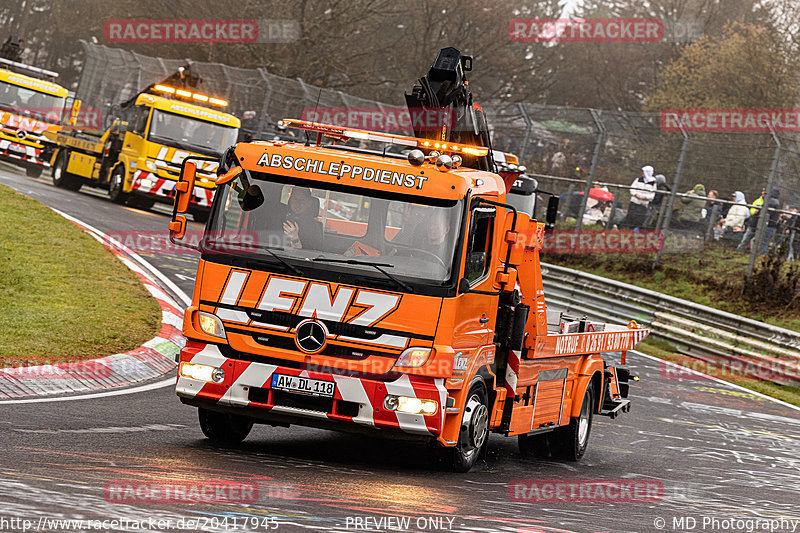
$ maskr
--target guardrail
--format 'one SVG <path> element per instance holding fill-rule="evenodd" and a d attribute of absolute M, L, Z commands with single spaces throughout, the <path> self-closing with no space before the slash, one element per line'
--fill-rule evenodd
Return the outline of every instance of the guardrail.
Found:
<path fill-rule="evenodd" d="M 668 341 L 682 354 L 705 360 L 721 358 L 743 362 L 756 360 L 768 364 L 780 363 L 796 376 L 800 376 L 800 333 L 624 283 L 568 268 L 550 264 L 541 264 L 547 301 L 563 308 L 570 315 L 584 315 L 609 322 L 626 323 L 632 319 L 650 328 L 653 336 Z"/>

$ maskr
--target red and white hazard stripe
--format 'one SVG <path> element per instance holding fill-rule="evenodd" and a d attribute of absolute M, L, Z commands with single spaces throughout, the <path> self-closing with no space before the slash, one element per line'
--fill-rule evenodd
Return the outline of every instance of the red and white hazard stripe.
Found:
<path fill-rule="evenodd" d="M 209 383 L 178 376 L 175 392 L 181 397 L 199 399 L 225 406 L 248 407 L 267 409 L 274 413 L 352 423 L 375 428 L 392 429 L 419 435 L 438 435 L 443 425 L 447 394 L 443 380 L 404 375 L 393 381 L 388 382 L 277 366 L 271 364 L 259 363 L 226 358 L 215 345 L 191 341 L 181 350 L 180 361 L 214 366 L 226 370 L 224 383 Z M 255 389 L 270 389 L 273 373 L 336 382 L 334 400 L 358 404 L 358 414 L 352 416 L 301 408 L 254 402 L 250 400 L 250 390 Z M 386 394 L 436 400 L 441 408 L 437 413 L 429 416 L 408 414 L 386 409 L 383 404 Z"/>

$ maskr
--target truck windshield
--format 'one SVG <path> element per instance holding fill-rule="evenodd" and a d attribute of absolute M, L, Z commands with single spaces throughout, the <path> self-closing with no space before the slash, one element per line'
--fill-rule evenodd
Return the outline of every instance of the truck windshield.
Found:
<path fill-rule="evenodd" d="M 305 272 L 310 269 L 337 273 L 338 277 L 351 273 L 355 279 L 368 278 L 392 285 L 397 290 L 423 285 L 440 287 L 451 279 L 463 208 L 462 201 L 436 201 L 403 195 L 371 194 L 360 189 L 344 188 L 318 182 L 287 184 L 287 178 L 266 174 L 252 173 L 250 182 L 242 175 L 231 183 L 218 188 L 204 245 L 207 251 L 221 246 L 237 255 L 257 256 L 282 271 Z"/>
<path fill-rule="evenodd" d="M 153 113 L 149 133 L 149 140 L 180 148 L 205 154 L 219 155 L 227 148 L 235 144 L 238 136 L 237 128 L 229 127 L 214 123 L 162 111 L 156 109 Z"/>
<path fill-rule="evenodd" d="M 54 124 L 60 123 L 65 102 L 65 98 L 51 95 L 5 82 L 0 82 L 0 109 L 23 116 Z"/>

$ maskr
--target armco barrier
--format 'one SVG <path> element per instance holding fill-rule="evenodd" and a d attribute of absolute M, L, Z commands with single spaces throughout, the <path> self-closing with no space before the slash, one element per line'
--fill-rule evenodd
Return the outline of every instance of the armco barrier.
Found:
<path fill-rule="evenodd" d="M 632 319 L 651 328 L 653 336 L 669 341 L 682 354 L 701 359 L 720 357 L 739 361 L 743 359 L 769 363 L 777 361 L 796 369 L 800 363 L 800 333 L 736 315 L 639 287 L 568 268 L 544 263 L 542 269 L 548 302 L 564 308 L 565 312 L 574 315 L 585 315 L 611 322 L 626 323 Z"/>

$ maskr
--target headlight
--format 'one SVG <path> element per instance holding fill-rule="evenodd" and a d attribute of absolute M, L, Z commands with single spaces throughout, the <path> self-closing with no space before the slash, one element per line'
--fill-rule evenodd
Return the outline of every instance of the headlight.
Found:
<path fill-rule="evenodd" d="M 418 368 L 424 365 L 430 356 L 431 352 L 431 348 L 409 348 L 402 353 L 395 364 L 394 367 Z"/>
<path fill-rule="evenodd" d="M 226 338 L 224 327 L 220 319 L 216 315 L 200 311 L 199 314 L 199 321 L 201 330 L 206 334 L 222 338 Z"/>
<path fill-rule="evenodd" d="M 156 172 L 157 168 L 156 164 L 152 161 L 148 159 L 149 160 L 145 160 L 145 165 L 146 169 L 152 172 Z"/>
<path fill-rule="evenodd" d="M 387 395 L 384 400 L 384 407 L 389 410 L 411 414 L 434 415 L 438 410 L 438 403 L 434 400 L 403 396 Z"/>
<path fill-rule="evenodd" d="M 219 383 L 223 382 L 225 377 L 224 369 L 206 365 L 185 362 L 181 362 L 179 369 L 179 373 L 181 377 L 192 379 L 199 381 Z"/>

